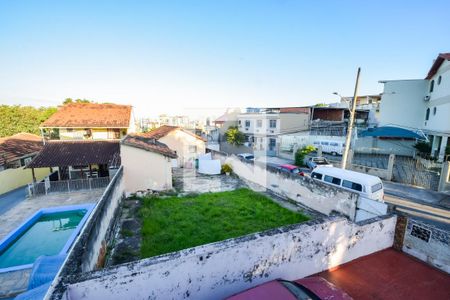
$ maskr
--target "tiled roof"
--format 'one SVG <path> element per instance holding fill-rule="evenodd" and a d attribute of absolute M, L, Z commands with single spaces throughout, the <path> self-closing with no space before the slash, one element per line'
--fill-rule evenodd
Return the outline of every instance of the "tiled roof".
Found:
<path fill-rule="evenodd" d="M 30 168 L 65 166 L 79 166 L 91 164 L 106 164 L 116 166 L 120 166 L 120 148 L 119 141 L 111 141 L 81 140 L 79 141 L 47 141 L 42 150 L 30 163 L 27 167 Z"/>
<path fill-rule="evenodd" d="M 71 103 L 60 107 L 57 112 L 53 114 L 50 118 L 41 124 L 41 127 L 75 127 L 88 128 L 97 127 L 120 128 L 128 128 L 130 124 L 132 106 L 127 105 L 107 104 L 85 103 Z"/>
<path fill-rule="evenodd" d="M 0 165 L 16 160 L 26 155 L 35 153 L 41 150 L 43 146 L 42 139 L 38 136 L 33 134 L 27 133 L 19 133 L 9 137 L 0 138 Z"/>
<path fill-rule="evenodd" d="M 179 127 L 175 126 L 164 125 L 162 126 L 157 128 L 149 132 L 143 134 L 141 135 L 149 138 L 153 138 L 157 140 L 158 140 L 175 130 L 179 130 L 196 138 L 202 141 L 206 141 L 205 139 L 191 132 Z"/>
<path fill-rule="evenodd" d="M 434 62 L 431 68 L 428 73 L 427 77 L 424 79 L 430 79 L 435 75 L 442 63 L 446 60 L 450 60 L 450 53 L 440 53 L 437 58 Z"/>
<path fill-rule="evenodd" d="M 134 147 L 148 151 L 160 154 L 172 158 L 177 158 L 177 154 L 172 150 L 165 144 L 160 142 L 156 139 L 152 137 L 147 137 L 142 134 L 129 134 L 123 139 L 121 143 L 128 146 Z"/>

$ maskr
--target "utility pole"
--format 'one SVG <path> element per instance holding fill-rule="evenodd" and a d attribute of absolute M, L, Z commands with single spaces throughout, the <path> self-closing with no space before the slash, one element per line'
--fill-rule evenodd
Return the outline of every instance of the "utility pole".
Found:
<path fill-rule="evenodd" d="M 341 168 L 344 169 L 346 168 L 347 160 L 350 147 L 351 140 L 355 114 L 357 98 L 358 89 L 360 73 L 361 69 L 359 66 L 358 68 L 356 80 L 353 99 L 352 104 L 350 111 L 350 118 L 348 124 L 347 134 L 345 144 L 345 148 L 343 153 L 342 160 Z"/>

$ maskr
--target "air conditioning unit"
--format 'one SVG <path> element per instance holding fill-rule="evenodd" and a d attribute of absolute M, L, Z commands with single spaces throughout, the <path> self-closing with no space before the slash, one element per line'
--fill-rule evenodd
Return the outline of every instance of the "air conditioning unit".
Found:
<path fill-rule="evenodd" d="M 424 101 L 429 101 L 430 100 L 430 96 L 425 96 L 424 99 Z"/>

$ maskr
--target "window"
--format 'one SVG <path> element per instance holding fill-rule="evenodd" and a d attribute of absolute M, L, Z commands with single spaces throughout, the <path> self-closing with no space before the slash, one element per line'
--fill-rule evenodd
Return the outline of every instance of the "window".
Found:
<path fill-rule="evenodd" d="M 329 146 L 338 146 L 338 143 L 333 142 L 329 144 L 331 145 Z"/>
<path fill-rule="evenodd" d="M 371 188 L 372 193 L 374 193 L 382 189 L 383 188 L 382 183 L 378 183 L 378 184 L 373 185 Z"/>
<path fill-rule="evenodd" d="M 437 109 L 435 106 L 433 109 L 433 115 L 436 115 Z"/>
<path fill-rule="evenodd" d="M 189 145 L 189 153 L 196 153 L 197 151 L 197 146 L 195 145 Z"/>
<path fill-rule="evenodd" d="M 239 127 L 241 124 L 241 120 L 238 120 Z"/>
<path fill-rule="evenodd" d="M 323 174 L 314 172 L 310 174 L 312 175 L 311 176 L 312 178 L 321 180 L 322 179 L 322 175 Z"/>
<path fill-rule="evenodd" d="M 433 79 L 430 83 L 430 87 L 429 92 L 432 93 L 434 89 L 434 81 Z"/>
<path fill-rule="evenodd" d="M 270 120 L 270 124 L 269 127 L 272 128 L 276 128 L 277 124 L 276 126 L 277 122 L 277 120 Z"/>
<path fill-rule="evenodd" d="M 414 225 L 412 225 L 411 234 L 413 236 L 426 242 L 429 242 L 431 235 L 431 231 L 427 229 L 420 226 Z"/>
<path fill-rule="evenodd" d="M 262 127 L 262 120 L 257 120 L 257 127 Z"/>
<path fill-rule="evenodd" d="M 120 129 L 108 129 L 107 131 L 108 139 L 119 139 L 120 137 Z"/>
<path fill-rule="evenodd" d="M 357 191 L 362 191 L 362 185 L 357 183 L 346 180 L 343 180 L 342 185 L 344 187 Z"/>
<path fill-rule="evenodd" d="M 250 127 L 250 120 L 245 120 L 245 127 Z"/>
<path fill-rule="evenodd" d="M 429 120 L 430 110 L 428 107 L 426 111 L 426 116 L 425 120 L 428 121 Z"/>
<path fill-rule="evenodd" d="M 327 142 L 321 142 L 321 145 L 329 145 L 329 143 Z"/>
<path fill-rule="evenodd" d="M 439 76 L 437 82 L 438 85 L 440 85 L 442 78 L 442 76 Z"/>
<path fill-rule="evenodd" d="M 341 183 L 341 179 L 327 175 L 325 175 L 324 180 L 325 181 L 336 185 L 340 185 Z"/>

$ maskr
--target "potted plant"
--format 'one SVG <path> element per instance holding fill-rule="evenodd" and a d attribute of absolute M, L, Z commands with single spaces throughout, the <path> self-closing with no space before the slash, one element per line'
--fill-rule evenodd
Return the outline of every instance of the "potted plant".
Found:
<path fill-rule="evenodd" d="M 228 164 L 224 164 L 223 166 L 222 164 L 221 171 L 221 172 L 227 174 L 225 175 L 230 175 L 230 174 L 232 171 L 232 167 Z"/>

